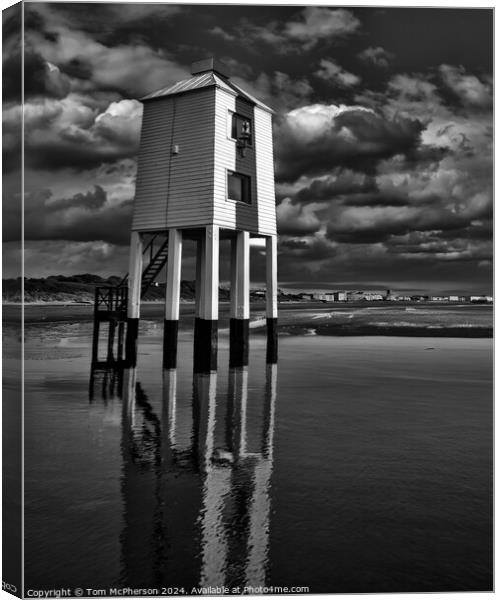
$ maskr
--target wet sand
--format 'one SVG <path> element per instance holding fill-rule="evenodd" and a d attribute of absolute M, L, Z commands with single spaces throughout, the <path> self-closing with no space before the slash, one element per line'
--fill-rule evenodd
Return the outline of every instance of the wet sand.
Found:
<path fill-rule="evenodd" d="M 328 304 L 322 303 L 284 302 L 279 304 L 279 335 L 368 336 L 388 336 L 478 338 L 493 338 L 493 305 L 464 305 L 429 303 L 399 303 L 373 302 Z M 24 324 L 71 322 L 91 322 L 93 318 L 93 304 L 52 303 L 25 304 L 24 313 Z M 265 334 L 265 302 L 251 303 L 251 326 L 256 333 Z M 161 323 L 164 313 L 164 303 L 151 302 L 141 304 L 141 319 Z M 184 302 L 180 308 L 180 329 L 187 330 L 192 328 L 195 312 L 194 302 Z M 3 323 L 19 323 L 21 319 L 20 305 L 3 304 Z M 229 317 L 229 302 L 221 302 L 219 324 L 222 329 L 228 327 Z"/>
<path fill-rule="evenodd" d="M 282 335 L 277 370 L 272 472 L 264 496 L 270 504 L 259 520 L 268 544 L 252 557 L 259 566 L 259 585 L 308 585 L 312 593 L 410 592 L 491 590 L 492 584 L 492 341 L 484 339 L 366 337 L 346 338 L 311 335 Z M 227 537 L 235 544 L 249 533 L 255 508 L 267 506 L 246 501 L 251 486 L 236 468 L 220 494 L 232 508 L 209 529 L 200 529 L 212 480 L 202 472 L 186 470 L 187 449 L 178 462 L 157 462 L 175 424 L 176 444 L 197 439 L 190 425 L 193 406 L 192 331 L 180 332 L 176 393 L 177 423 L 171 422 L 161 364 L 162 328 L 159 322 L 145 319 L 141 322 L 137 376 L 142 396 L 132 400 L 133 421 L 125 400 L 114 394 L 100 396 L 101 385 L 89 403 L 90 322 L 32 324 L 26 328 L 26 533 L 27 585 L 38 589 L 79 585 L 107 588 L 112 585 L 143 586 L 148 583 L 193 585 L 199 583 L 201 557 L 207 569 L 227 560 L 227 573 L 242 574 L 250 563 L 243 544 L 225 555 L 224 545 L 209 545 Z M 258 407 L 263 397 L 265 338 L 251 333 L 246 399 L 249 410 Z M 229 383 L 227 330 L 219 335 L 219 368 L 214 380 L 216 425 L 223 434 Z M 249 440 L 258 431 L 259 419 L 248 421 Z M 193 544 L 188 560 L 175 561 L 188 543 Z M 223 583 L 215 574 L 209 581 L 213 585 Z"/>

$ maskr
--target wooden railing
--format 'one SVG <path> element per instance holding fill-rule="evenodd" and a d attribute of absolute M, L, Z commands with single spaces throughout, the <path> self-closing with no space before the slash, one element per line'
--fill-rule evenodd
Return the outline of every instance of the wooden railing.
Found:
<path fill-rule="evenodd" d="M 128 294 L 128 290 L 127 286 L 100 286 L 95 288 L 95 297 L 94 308 L 95 312 L 105 311 L 116 312 L 126 312 L 127 308 Z"/>

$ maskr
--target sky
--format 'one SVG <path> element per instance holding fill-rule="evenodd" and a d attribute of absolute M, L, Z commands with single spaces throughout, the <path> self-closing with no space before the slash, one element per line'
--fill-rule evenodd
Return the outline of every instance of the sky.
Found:
<path fill-rule="evenodd" d="M 335 289 L 376 288 L 415 291 L 490 293 L 492 289 L 493 173 L 493 10 L 484 9 L 281 6 L 59 3 L 25 3 L 25 99 L 24 106 L 25 150 L 25 275 L 32 278 L 58 274 L 96 273 L 104 276 L 126 273 L 142 108 L 138 99 L 150 92 L 189 77 L 191 62 L 213 55 L 227 64 L 232 80 L 275 109 L 273 129 L 279 248 L 279 284 L 293 288 Z M 14 267 L 4 269 L 4 277 L 15 276 L 19 215 L 19 122 L 21 111 L 16 87 L 21 62 L 18 24 L 12 14 L 4 12 L 3 87 L 4 261 Z M 252 250 L 252 281 L 264 281 L 263 250 Z M 187 247 L 182 278 L 193 278 L 193 249 Z M 228 255 L 222 253 L 222 277 Z"/>

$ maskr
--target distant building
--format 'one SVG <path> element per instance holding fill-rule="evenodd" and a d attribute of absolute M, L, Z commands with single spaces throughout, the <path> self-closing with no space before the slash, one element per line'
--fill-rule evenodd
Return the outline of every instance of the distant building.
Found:
<path fill-rule="evenodd" d="M 484 295 L 472 295 L 474 296 L 470 296 L 470 302 L 473 303 L 489 303 L 493 302 L 493 298 L 492 296 Z"/>
<path fill-rule="evenodd" d="M 317 293 L 313 296 L 315 300 L 317 300 L 325 302 L 333 302 L 335 301 L 334 296 L 332 293 Z"/>
<path fill-rule="evenodd" d="M 326 292 L 314 293 L 312 296 L 313 299 L 325 302 L 341 302 L 347 300 L 347 293 L 343 291 L 337 291 L 333 292 Z"/>
<path fill-rule="evenodd" d="M 459 302 L 460 300 L 459 296 L 457 295 L 450 295 L 448 299 L 449 299 L 450 302 Z"/>
<path fill-rule="evenodd" d="M 431 301 L 436 302 L 445 302 L 449 300 L 449 297 L 447 296 L 431 296 Z"/>
<path fill-rule="evenodd" d="M 353 291 L 351 292 L 347 292 L 347 299 L 350 301 L 380 301 L 385 299 L 385 295 L 379 291 Z"/>

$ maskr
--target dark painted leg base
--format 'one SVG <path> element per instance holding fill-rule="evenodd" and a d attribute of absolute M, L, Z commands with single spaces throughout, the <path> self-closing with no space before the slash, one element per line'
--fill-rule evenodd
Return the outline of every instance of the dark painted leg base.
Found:
<path fill-rule="evenodd" d="M 135 367 L 137 362 L 137 344 L 139 325 L 139 318 L 127 318 L 127 327 L 125 345 L 125 359 L 127 366 Z"/>
<path fill-rule="evenodd" d="M 218 324 L 218 320 L 209 320 L 196 318 L 194 332 L 194 359 L 193 364 L 194 372 L 201 373 L 213 371 L 217 369 Z"/>
<path fill-rule="evenodd" d="M 94 317 L 93 337 L 92 348 L 92 364 L 96 363 L 98 360 L 99 337 L 100 322 L 95 314 Z"/>
<path fill-rule="evenodd" d="M 269 364 L 273 364 L 277 363 L 278 355 L 278 318 L 267 318 L 267 341 L 266 362 Z"/>
<path fill-rule="evenodd" d="M 163 352 L 163 369 L 172 369 L 177 367 L 177 354 L 178 332 L 178 320 L 165 320 L 164 323 Z"/>
<path fill-rule="evenodd" d="M 239 367 L 248 365 L 249 353 L 249 319 L 232 319 L 230 321 L 230 332 L 229 367 Z"/>

